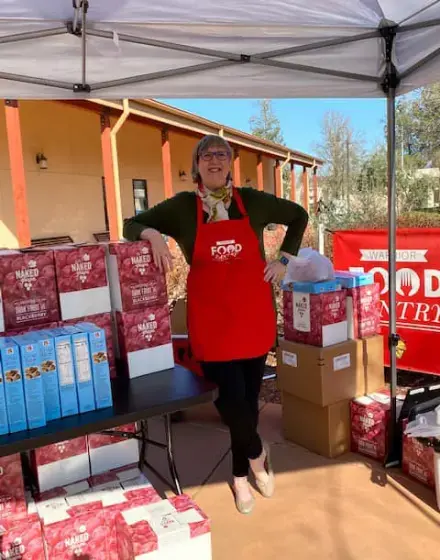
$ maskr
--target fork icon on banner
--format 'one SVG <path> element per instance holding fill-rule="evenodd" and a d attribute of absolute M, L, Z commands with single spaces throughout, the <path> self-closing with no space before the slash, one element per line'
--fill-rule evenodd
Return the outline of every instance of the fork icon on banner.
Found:
<path fill-rule="evenodd" d="M 418 292 L 420 288 L 420 281 L 419 277 L 416 272 L 409 268 L 405 268 L 397 271 L 397 287 L 397 293 L 402 296 L 412 296 Z"/>

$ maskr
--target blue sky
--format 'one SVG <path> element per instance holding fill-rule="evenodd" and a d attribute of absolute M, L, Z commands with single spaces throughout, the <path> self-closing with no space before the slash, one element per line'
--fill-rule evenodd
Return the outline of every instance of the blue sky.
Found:
<path fill-rule="evenodd" d="M 272 102 L 274 111 L 280 120 L 286 144 L 291 148 L 308 153 L 314 154 L 314 144 L 319 141 L 322 121 L 326 112 L 331 111 L 339 112 L 350 119 L 353 129 L 364 137 L 366 149 L 373 148 L 377 143 L 382 142 L 384 126 L 386 103 L 383 99 L 364 100 L 354 99 L 277 99 Z M 218 100 L 208 99 L 162 99 L 161 101 L 204 117 L 244 131 L 249 132 L 249 118 L 258 112 L 257 101 L 245 99 L 222 99 Z"/>

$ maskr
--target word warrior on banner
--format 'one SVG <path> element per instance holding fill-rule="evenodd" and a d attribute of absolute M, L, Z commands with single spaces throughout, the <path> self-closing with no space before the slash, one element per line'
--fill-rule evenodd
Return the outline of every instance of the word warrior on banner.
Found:
<path fill-rule="evenodd" d="M 440 229 L 421 229 L 398 229 L 397 236 L 396 268 L 397 312 L 397 330 L 406 345 L 406 351 L 398 362 L 398 368 L 440 375 L 440 361 L 439 357 L 440 341 Z M 381 324 L 382 332 L 385 336 L 386 354 L 386 362 L 389 366 L 388 340 L 389 311 L 388 260 L 388 232 L 384 230 L 337 231 L 334 236 L 334 265 L 337 270 L 372 273 L 381 290 Z"/>

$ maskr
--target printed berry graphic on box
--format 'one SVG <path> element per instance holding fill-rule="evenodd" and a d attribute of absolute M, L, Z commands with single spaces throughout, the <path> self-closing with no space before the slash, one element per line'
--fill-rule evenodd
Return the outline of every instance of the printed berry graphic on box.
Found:
<path fill-rule="evenodd" d="M 174 367 L 174 361 L 173 348 L 171 340 L 171 330 L 168 304 L 160 307 L 146 309 L 142 311 L 123 313 L 116 313 L 116 317 L 120 357 L 129 377 L 135 377 L 157 371 L 168 369 Z"/>
<path fill-rule="evenodd" d="M 27 506 L 24 487 L 22 471 L 21 459 L 19 454 L 11 455 L 0 458 L 0 522 L 7 518 L 16 519 L 26 516 L 27 510 Z"/>
<path fill-rule="evenodd" d="M 2 520 L 0 524 L 0 558 L 6 560 L 41 560 L 45 558 L 44 546 L 40 521 L 35 519 L 24 519 L 19 521 L 9 520 Z"/>
<path fill-rule="evenodd" d="M 3 319 L 5 330 L 11 330 L 56 321 L 60 319 L 55 273 L 53 251 L 35 251 L 26 253 L 18 251 L 0 251 L 0 285 L 2 290 L 3 310 Z"/>
<path fill-rule="evenodd" d="M 348 335 L 350 339 L 365 338 L 377 334 L 380 330 L 380 289 L 379 284 L 373 284 L 352 288 L 347 290 L 347 306 L 348 328 Z"/>
<path fill-rule="evenodd" d="M 435 456 L 434 447 L 425 445 L 416 439 L 404 434 L 403 435 L 402 458 L 402 469 L 406 474 L 432 488 L 435 488 L 435 464 L 434 460 Z M 407 419 L 403 423 L 403 432 L 407 424 Z"/>
<path fill-rule="evenodd" d="M 57 283 L 59 293 L 61 309 L 61 319 L 66 320 L 90 315 L 111 312 L 110 297 L 106 268 L 106 248 L 102 245 L 90 245 L 59 247 L 55 248 L 54 253 Z"/>
<path fill-rule="evenodd" d="M 137 439 L 110 435 L 109 434 L 90 434 L 88 437 L 88 445 L 91 469 L 91 474 L 96 475 L 107 471 L 136 463 L 139 461 L 139 443 Z M 135 423 L 131 423 L 114 429 L 119 432 L 136 433 L 137 427 Z"/>
<path fill-rule="evenodd" d="M 111 287 L 112 305 L 115 310 L 126 312 L 142 309 L 146 307 L 166 304 L 168 300 L 165 274 L 158 269 L 154 263 L 150 245 L 146 240 L 133 243 L 111 243 L 108 248 L 108 267 Z"/>

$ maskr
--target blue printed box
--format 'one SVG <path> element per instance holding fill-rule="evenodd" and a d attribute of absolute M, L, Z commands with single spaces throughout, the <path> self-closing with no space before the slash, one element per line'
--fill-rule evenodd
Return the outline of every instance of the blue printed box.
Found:
<path fill-rule="evenodd" d="M 64 331 L 70 334 L 72 339 L 72 350 L 73 354 L 78 396 L 79 408 L 79 413 L 85 413 L 96 409 L 92 369 L 90 357 L 90 348 L 88 335 L 77 328 L 73 326 L 65 326 Z"/>
<path fill-rule="evenodd" d="M 5 393 L 9 426 L 9 431 L 13 433 L 26 430 L 28 426 L 27 421 L 23 382 L 19 348 L 11 338 L 0 338 L 0 354 L 5 382 Z"/>
<path fill-rule="evenodd" d="M 24 384 L 24 393 L 25 397 L 28 426 L 31 429 L 42 427 L 46 425 L 46 416 L 44 398 L 43 380 L 41 373 L 41 357 L 39 345 L 31 333 L 14 337 L 14 341 L 19 346 Z"/>
<path fill-rule="evenodd" d="M 0 435 L 3 435 L 9 433 L 9 427 L 7 413 L 7 408 L 6 404 L 4 376 L 3 373 L 1 359 L 0 360 Z"/>
<path fill-rule="evenodd" d="M 55 344 L 54 340 L 49 334 L 44 331 L 35 331 L 28 334 L 34 338 L 34 339 L 39 346 L 41 358 L 41 371 L 43 382 L 45 408 L 47 421 L 55 420 L 61 417 L 61 406 L 60 402 L 58 374 L 56 361 Z"/>
<path fill-rule="evenodd" d="M 374 275 L 370 273 L 358 272 L 335 271 L 335 277 L 337 281 L 341 284 L 343 288 L 349 289 L 368 285 L 372 285 L 374 282 Z"/>
<path fill-rule="evenodd" d="M 340 291 L 341 289 L 341 285 L 340 281 L 336 280 L 326 280 L 328 281 L 316 282 L 303 282 L 289 283 L 287 284 L 283 283 L 281 287 L 283 291 L 291 291 L 296 292 L 313 294 L 317 294 Z"/>
<path fill-rule="evenodd" d="M 106 334 L 104 330 L 91 323 L 80 323 L 75 326 L 88 335 L 91 361 L 95 394 L 96 409 L 111 407 L 113 403 L 110 378 L 110 372 L 106 341 Z"/>
<path fill-rule="evenodd" d="M 54 338 L 56 361 L 58 376 L 61 411 L 62 417 L 71 416 L 79 412 L 77 391 L 73 356 L 72 341 L 70 334 L 61 327 L 55 329 L 51 329 L 44 332 Z"/>

